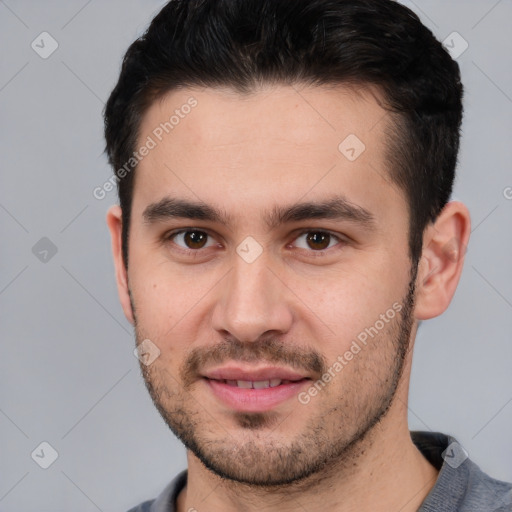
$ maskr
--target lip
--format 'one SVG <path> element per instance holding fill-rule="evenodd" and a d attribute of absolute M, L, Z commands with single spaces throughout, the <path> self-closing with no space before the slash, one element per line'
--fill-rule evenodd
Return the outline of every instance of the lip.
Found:
<path fill-rule="evenodd" d="M 309 385 L 312 379 L 288 369 L 276 367 L 268 367 L 257 369 L 230 366 L 209 371 L 202 377 L 210 391 L 222 404 L 230 409 L 242 412 L 262 412 L 270 410 L 296 396 L 304 386 Z M 286 382 L 274 387 L 255 389 L 240 388 L 226 383 L 225 380 L 263 381 L 273 379 L 280 379 Z"/>

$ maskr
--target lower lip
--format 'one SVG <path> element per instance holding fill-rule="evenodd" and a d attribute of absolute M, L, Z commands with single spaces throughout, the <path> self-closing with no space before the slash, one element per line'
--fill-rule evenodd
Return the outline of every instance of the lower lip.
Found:
<path fill-rule="evenodd" d="M 206 383 L 217 397 L 231 408 L 238 411 L 249 412 L 260 412 L 268 410 L 289 399 L 295 396 L 299 393 L 300 389 L 309 383 L 311 379 L 304 379 L 299 381 L 282 384 L 278 386 L 260 389 L 247 389 L 229 385 L 222 381 L 209 379 L 205 379 Z"/>

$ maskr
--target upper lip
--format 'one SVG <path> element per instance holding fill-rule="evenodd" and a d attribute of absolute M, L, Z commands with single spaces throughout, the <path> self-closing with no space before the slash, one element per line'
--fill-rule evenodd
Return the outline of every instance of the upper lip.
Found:
<path fill-rule="evenodd" d="M 210 370 L 204 373 L 203 376 L 209 379 L 218 380 L 227 380 L 258 381 L 262 381 L 276 379 L 295 381 L 301 380 L 309 377 L 300 374 L 287 368 L 277 367 L 264 367 L 256 369 L 245 368 L 238 366 L 226 366 Z"/>

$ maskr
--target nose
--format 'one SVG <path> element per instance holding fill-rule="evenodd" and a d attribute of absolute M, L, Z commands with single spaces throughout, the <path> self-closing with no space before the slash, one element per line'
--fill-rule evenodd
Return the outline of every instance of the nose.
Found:
<path fill-rule="evenodd" d="M 293 317 L 289 302 L 291 293 L 281 279 L 278 278 L 277 272 L 269 267 L 268 260 L 262 255 L 250 264 L 235 254 L 233 268 L 227 275 L 222 287 L 219 298 L 215 306 L 212 320 L 213 328 L 223 335 L 230 334 L 242 342 L 250 342 L 258 340 L 261 336 L 270 334 L 275 335 L 285 333 L 291 328 Z"/>

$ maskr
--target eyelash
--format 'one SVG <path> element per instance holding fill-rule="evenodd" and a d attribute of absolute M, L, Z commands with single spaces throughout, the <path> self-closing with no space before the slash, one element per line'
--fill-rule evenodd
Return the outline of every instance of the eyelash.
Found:
<path fill-rule="evenodd" d="M 181 234 L 191 232 L 198 232 L 206 234 L 209 238 L 214 238 L 207 230 L 196 228 L 187 228 L 171 232 L 164 235 L 164 242 L 170 241 L 177 246 L 179 251 L 187 255 L 198 255 L 203 250 L 209 249 L 208 248 L 194 249 L 185 248 L 174 243 L 173 238 Z M 340 236 L 330 231 L 326 230 L 309 228 L 302 230 L 296 234 L 294 241 L 305 234 L 312 233 L 319 233 L 328 235 L 333 238 L 339 243 L 344 244 L 348 242 Z M 335 246 L 324 249 L 318 250 L 298 248 L 302 251 L 307 251 L 312 257 L 320 257 L 325 256 L 327 251 L 334 249 Z"/>

